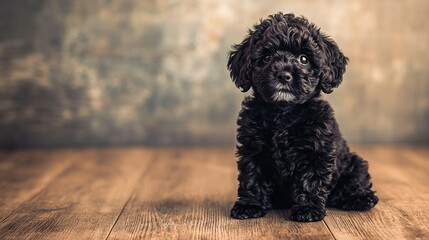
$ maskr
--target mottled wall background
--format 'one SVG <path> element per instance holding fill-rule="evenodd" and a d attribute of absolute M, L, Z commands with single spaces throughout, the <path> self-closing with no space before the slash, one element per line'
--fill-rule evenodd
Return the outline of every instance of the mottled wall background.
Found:
<path fill-rule="evenodd" d="M 233 85 L 225 68 L 227 52 L 232 44 L 241 41 L 247 31 L 258 19 L 279 11 L 296 13 L 307 17 L 335 39 L 350 60 L 343 85 L 326 98 L 332 103 L 344 135 L 352 142 L 414 142 L 429 143 L 429 2 L 424 0 L 396 1 L 348 1 L 316 0 L 310 1 L 200 0 L 116 0 L 79 1 L 71 0 L 29 0 L 25 1 L 3 0 L 0 4 L 0 146 L 7 147 L 34 146 L 143 144 L 158 145 L 233 144 L 235 140 L 235 121 L 243 95 Z"/>

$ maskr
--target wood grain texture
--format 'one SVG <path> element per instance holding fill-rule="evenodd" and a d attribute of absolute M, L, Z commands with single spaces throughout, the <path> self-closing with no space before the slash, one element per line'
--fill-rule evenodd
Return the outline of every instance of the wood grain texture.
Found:
<path fill-rule="evenodd" d="M 45 187 L 59 174 L 72 164 L 77 159 L 75 151 L 69 151 L 65 150 L 59 151 L 35 150 L 25 150 L 27 151 L 14 152 L 0 157 L 0 189 L 2 189 L 2 193 L 0 196 L 0 209 L 5 210 L 13 210 L 23 202 L 41 191 Z"/>
<path fill-rule="evenodd" d="M 384 146 L 366 146 L 353 149 L 369 161 L 375 189 L 381 201 L 376 208 L 368 212 L 352 212 L 329 209 L 325 221 L 313 223 L 297 223 L 289 220 L 289 210 L 272 210 L 266 217 L 252 220 L 234 220 L 229 217 L 229 211 L 236 197 L 237 177 L 234 151 L 229 148 L 192 149 L 180 148 L 58 150 L 54 151 L 40 150 L 5 152 L 0 153 L 0 186 L 2 190 L 0 197 L 0 239 L 24 239 L 28 238 L 45 239 L 429 239 L 429 207 L 427 203 L 429 198 L 429 148 L 394 147 Z"/>
<path fill-rule="evenodd" d="M 56 152 L 58 151 L 25 151 L 1 154 L 0 159 L 0 187 L 1 191 L 0 198 L 0 208 L 1 212 L 0 219 L 1 224 L 7 217 L 11 215 L 18 206 L 38 193 L 62 171 L 71 164 L 71 162 L 76 159 L 70 157 L 70 152 L 66 151 Z M 61 158 L 61 162 L 57 160 Z"/>
<path fill-rule="evenodd" d="M 130 149 L 126 150 L 106 150 L 102 151 L 90 150 L 76 151 L 74 164 L 71 165 L 62 172 L 47 186 L 35 196 L 27 200 L 0 222 L 0 239 L 30 238 L 43 239 L 98 239 L 106 237 L 142 174 L 150 162 L 150 151 Z M 25 171 L 19 176 L 25 178 Z M 44 164 L 44 160 L 40 159 L 40 164 Z M 64 160 L 58 158 L 58 163 Z M 31 154 L 26 156 L 32 158 Z"/>

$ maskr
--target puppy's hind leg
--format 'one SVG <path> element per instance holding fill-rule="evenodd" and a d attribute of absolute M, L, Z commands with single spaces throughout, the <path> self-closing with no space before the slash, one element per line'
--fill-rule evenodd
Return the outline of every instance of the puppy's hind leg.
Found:
<path fill-rule="evenodd" d="M 364 211 L 369 210 L 377 204 L 378 198 L 370 187 L 372 187 L 371 178 L 368 172 L 368 162 L 354 153 L 350 153 L 348 157 L 350 158 L 350 164 L 344 174 L 339 179 L 335 187 L 331 192 L 328 198 L 327 206 L 345 210 L 349 210 Z"/>

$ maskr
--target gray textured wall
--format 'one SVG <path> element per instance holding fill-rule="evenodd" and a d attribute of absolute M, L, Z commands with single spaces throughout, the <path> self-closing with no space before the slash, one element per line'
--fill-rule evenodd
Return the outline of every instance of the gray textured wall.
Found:
<path fill-rule="evenodd" d="M 103 144 L 111 145 L 120 144 L 180 145 L 187 144 L 234 144 L 235 122 L 242 95 L 231 82 L 225 68 L 226 54 L 231 44 L 241 41 L 248 28 L 258 20 L 278 11 L 291 12 L 307 17 L 335 39 L 347 56 L 351 59 L 343 84 L 327 98 L 332 103 L 344 135 L 352 142 L 429 142 L 429 20 L 429 2 L 424 0 L 398 1 L 338 1 L 325 0 L 303 1 L 273 1 L 191 0 L 187 1 L 163 0 L 144 1 L 136 0 L 118 1 L 30 0 L 26 1 L 4 0 L 0 5 L 0 147 Z"/>

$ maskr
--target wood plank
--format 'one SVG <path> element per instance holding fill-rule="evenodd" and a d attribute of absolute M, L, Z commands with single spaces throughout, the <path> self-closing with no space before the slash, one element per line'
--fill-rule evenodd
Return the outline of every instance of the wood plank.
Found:
<path fill-rule="evenodd" d="M 70 165 L 74 159 L 70 156 L 75 152 L 67 151 L 27 150 L 15 151 L 1 157 L 0 160 L 0 189 L 2 189 L 2 193 L 0 196 L 0 210 L 3 217 L 5 211 L 12 211 L 19 205 L 39 192 L 50 183 L 53 179 Z"/>
<path fill-rule="evenodd" d="M 45 188 L 34 197 L 25 202 L 9 216 L 0 223 L 0 239 L 30 238 L 41 239 L 102 239 L 106 237 L 142 175 L 147 169 L 151 161 L 150 151 L 139 149 L 121 149 L 101 150 L 90 149 L 88 150 L 79 150 L 75 156 L 76 161 Z"/>
<path fill-rule="evenodd" d="M 365 158 L 369 160 L 374 186 L 380 199 L 379 204 L 372 210 L 368 212 L 350 212 L 335 210 L 330 210 L 328 215 L 324 220 L 336 239 L 429 239 L 429 207 L 426 202 L 429 196 L 429 189 L 427 185 L 429 178 L 424 168 L 419 167 L 422 163 L 422 159 L 412 159 L 413 155 L 407 153 L 406 148 L 397 149 L 389 147 L 379 147 L 375 148 L 361 148 L 357 152 Z"/>
<path fill-rule="evenodd" d="M 68 153 L 64 152 L 60 155 L 55 151 L 33 150 L 22 150 L 18 151 L 7 151 L 0 159 L 0 189 L 2 190 L 0 196 L 0 224 L 5 221 L 6 218 L 12 214 L 14 210 L 20 206 L 25 201 L 33 197 L 44 188 L 60 173 L 70 165 L 72 161 L 67 157 Z M 56 158 L 61 156 L 62 161 L 55 161 Z"/>
<path fill-rule="evenodd" d="M 237 173 L 233 149 L 190 150 L 172 149 L 168 151 L 157 152 L 151 171 L 145 176 L 125 208 L 108 239 L 246 239 L 283 239 L 287 238 L 300 239 L 334 239 L 323 222 L 309 223 L 305 224 L 292 222 L 288 219 L 288 212 L 280 211 L 271 211 L 266 217 L 252 220 L 237 220 L 229 218 L 229 211 L 236 197 Z"/>

